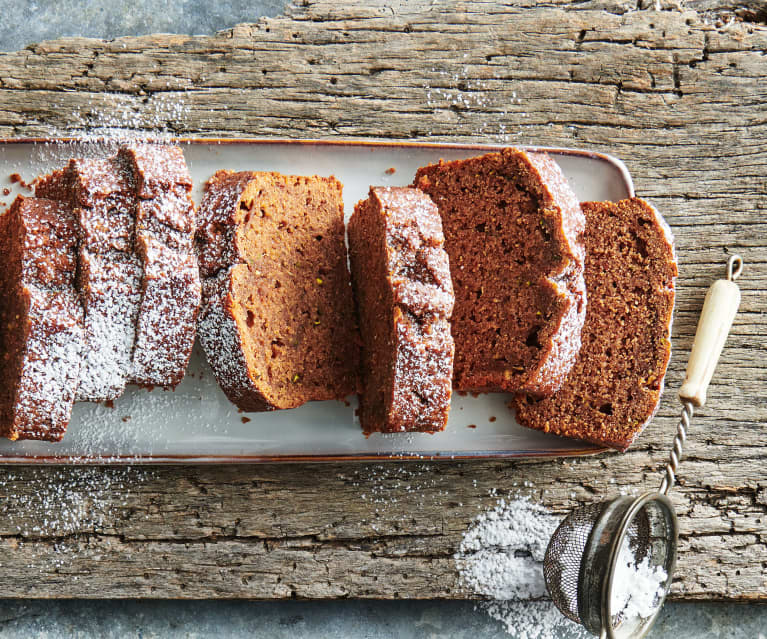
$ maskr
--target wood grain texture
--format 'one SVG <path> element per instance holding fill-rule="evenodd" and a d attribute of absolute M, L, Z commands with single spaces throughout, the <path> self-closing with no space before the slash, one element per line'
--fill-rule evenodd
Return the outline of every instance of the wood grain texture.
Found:
<path fill-rule="evenodd" d="M 525 492 L 558 513 L 623 488 L 654 489 L 674 431 L 679 406 L 675 399 L 706 287 L 723 273 L 727 252 L 738 251 L 745 260 L 742 305 L 709 392 L 709 402 L 695 419 L 674 500 L 680 514 L 681 546 L 674 596 L 681 598 L 767 599 L 767 370 L 766 366 L 767 212 L 767 28 L 756 20 L 716 26 L 694 11 L 664 2 L 664 11 L 636 10 L 637 2 L 447 2 L 422 0 L 357 3 L 350 0 L 305 1 L 283 17 L 240 26 L 212 37 L 152 36 L 106 42 L 73 38 L 33 45 L 20 52 L 0 54 L 0 136 L 42 135 L 107 124 L 113 114 L 129 112 L 137 128 L 163 127 L 182 135 L 312 137 L 372 137 L 584 147 L 610 152 L 627 161 L 638 190 L 663 212 L 676 234 L 680 273 L 669 388 L 659 415 L 628 454 L 549 462 L 230 467 L 169 467 L 133 472 L 116 469 L 12 469 L 1 479 L 0 562 L 4 597 L 466 597 L 451 559 L 469 522 L 503 495 Z"/>

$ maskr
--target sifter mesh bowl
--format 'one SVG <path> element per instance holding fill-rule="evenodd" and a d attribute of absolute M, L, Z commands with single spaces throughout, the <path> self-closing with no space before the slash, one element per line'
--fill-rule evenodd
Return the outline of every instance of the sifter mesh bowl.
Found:
<path fill-rule="evenodd" d="M 620 582 L 614 580 L 617 559 L 624 544 L 633 564 L 638 566 L 645 558 L 654 566 L 663 566 L 667 577 L 660 596 L 656 600 L 660 607 L 670 584 L 676 552 L 676 519 L 670 502 L 666 497 L 657 493 L 646 493 L 640 497 L 620 496 L 608 501 L 594 503 L 576 510 L 563 520 L 550 540 L 544 559 L 543 571 L 547 589 L 554 603 L 565 616 L 581 625 L 594 634 L 613 639 L 644 636 L 656 615 L 652 611 L 645 616 L 625 618 L 622 609 L 612 610 L 613 587 L 617 586 L 623 589 L 632 585 L 623 578 Z"/>
<path fill-rule="evenodd" d="M 578 607 L 578 593 L 581 563 L 585 548 L 595 522 L 603 511 L 605 504 L 598 502 L 576 509 L 562 521 L 549 542 L 544 559 L 544 577 L 548 591 L 554 603 L 564 615 L 577 623 L 581 623 Z"/>

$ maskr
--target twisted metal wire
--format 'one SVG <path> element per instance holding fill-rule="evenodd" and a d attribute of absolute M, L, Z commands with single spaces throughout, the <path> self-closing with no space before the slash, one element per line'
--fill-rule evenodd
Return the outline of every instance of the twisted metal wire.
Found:
<path fill-rule="evenodd" d="M 694 405 L 688 400 L 682 400 L 683 407 L 675 438 L 668 462 L 665 469 L 665 476 L 659 489 L 660 493 L 667 495 L 676 482 L 676 474 L 681 458 L 683 450 L 683 446 L 687 438 L 687 434 L 694 411 Z"/>
<path fill-rule="evenodd" d="M 686 399 L 682 399 L 683 406 L 680 419 L 669 460 L 665 468 L 665 475 L 660 487 L 659 492 L 665 495 L 672 489 L 676 481 L 676 475 L 683 451 L 683 446 L 687 438 L 687 434 L 694 411 L 693 403 Z M 729 257 L 727 264 L 727 279 L 731 281 L 736 281 L 741 274 L 743 267 L 743 261 L 740 255 L 734 254 Z"/>

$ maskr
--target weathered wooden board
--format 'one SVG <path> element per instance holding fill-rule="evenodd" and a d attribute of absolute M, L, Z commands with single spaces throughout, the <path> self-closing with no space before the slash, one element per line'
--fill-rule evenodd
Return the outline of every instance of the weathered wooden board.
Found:
<path fill-rule="evenodd" d="M 668 394 L 657 418 L 630 452 L 562 462 L 159 468 L 150 470 L 100 469 L 14 469 L 0 472 L 0 569 L 3 596 L 82 597 L 464 597 L 451 558 L 469 521 L 503 494 L 522 490 L 558 513 L 621 488 L 653 488 L 673 435 L 678 407 L 674 398 L 706 286 L 722 273 L 727 251 L 744 256 L 743 304 L 704 408 L 695 420 L 674 501 L 679 509 L 682 533 L 676 596 L 686 598 L 767 599 L 767 318 L 764 299 L 767 288 L 767 27 L 757 22 L 706 22 L 697 11 L 647 2 L 450 3 L 424 0 L 359 3 L 350 0 L 326 0 L 296 5 L 287 16 L 238 27 L 213 37 L 159 36 L 100 41 L 70 38 L 0 55 L 0 136 L 44 135 L 134 119 L 134 127 L 163 127 L 182 135 L 405 138 L 522 143 L 595 148 L 617 154 L 629 164 L 639 192 L 660 207 L 675 231 L 681 270 Z M 726 3 L 704 0 L 700 8 L 726 14 Z M 758 2 L 752 6 L 745 20 L 760 20 Z"/>

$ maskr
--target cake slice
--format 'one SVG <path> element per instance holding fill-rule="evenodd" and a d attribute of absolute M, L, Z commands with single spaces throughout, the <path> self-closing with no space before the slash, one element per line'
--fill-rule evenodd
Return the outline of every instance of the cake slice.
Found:
<path fill-rule="evenodd" d="M 519 395 L 513 401 L 519 423 L 528 427 L 625 451 L 657 411 L 670 354 L 670 335 L 677 269 L 671 232 L 657 211 L 642 200 L 636 198 L 616 202 L 589 202 L 582 205 L 587 221 L 585 238 L 586 252 L 585 276 L 589 300 L 580 353 L 565 383 L 554 396 L 542 399 Z"/>
<path fill-rule="evenodd" d="M 65 168 L 37 180 L 36 196 L 66 202 L 74 211 L 79 263 L 77 285 L 84 311 L 85 348 L 76 399 L 84 401 L 112 400 L 121 395 L 132 374 L 132 356 L 140 299 L 141 264 L 133 252 L 135 217 L 135 188 L 130 171 L 114 157 L 106 159 L 72 159 Z"/>
<path fill-rule="evenodd" d="M 359 201 L 348 227 L 352 280 L 363 344 L 362 355 L 362 386 L 359 415 L 364 432 L 441 431 L 446 427 L 452 388 L 452 366 L 454 350 L 449 321 L 454 301 L 447 254 L 443 248 L 444 239 L 438 209 L 427 196 L 417 189 L 396 187 L 371 187 L 368 199 Z"/>
<path fill-rule="evenodd" d="M 138 384 L 174 387 L 183 379 L 195 340 L 197 316 L 201 298 L 201 282 L 194 247 L 195 213 L 191 197 L 192 181 L 180 147 L 167 145 L 133 144 L 120 147 L 118 157 L 129 169 L 135 185 L 136 213 L 135 250 L 142 266 L 141 299 L 136 326 L 132 360 L 132 380 Z"/>
<path fill-rule="evenodd" d="M 584 254 L 581 236 L 585 222 L 579 204 L 556 163 L 550 157 L 509 148 L 470 159 L 440 163 L 418 169 L 413 184 L 431 197 L 440 212 L 455 294 L 455 305 L 451 322 L 455 343 L 454 388 L 463 391 L 523 391 L 543 396 L 552 394 L 561 386 L 578 353 L 586 303 L 583 269 Z"/>
<path fill-rule="evenodd" d="M 290 176 L 273 173 L 219 171 L 208 181 L 200 208 L 197 236 L 203 280 L 203 301 L 198 331 L 206 355 L 224 393 L 241 409 L 255 411 L 292 408 L 311 400 L 340 399 L 358 390 L 359 334 L 356 325 L 344 238 L 342 186 L 335 178 Z"/>
<path fill-rule="evenodd" d="M 69 421 L 78 381 L 81 358 L 84 347 L 82 320 L 83 312 L 74 289 L 77 238 L 74 217 L 70 208 L 61 202 L 19 196 L 0 220 L 0 236 L 5 260 L 0 275 L 0 352 L 2 356 L 2 382 L 0 386 L 0 435 L 13 440 L 22 439 L 61 440 Z"/>

